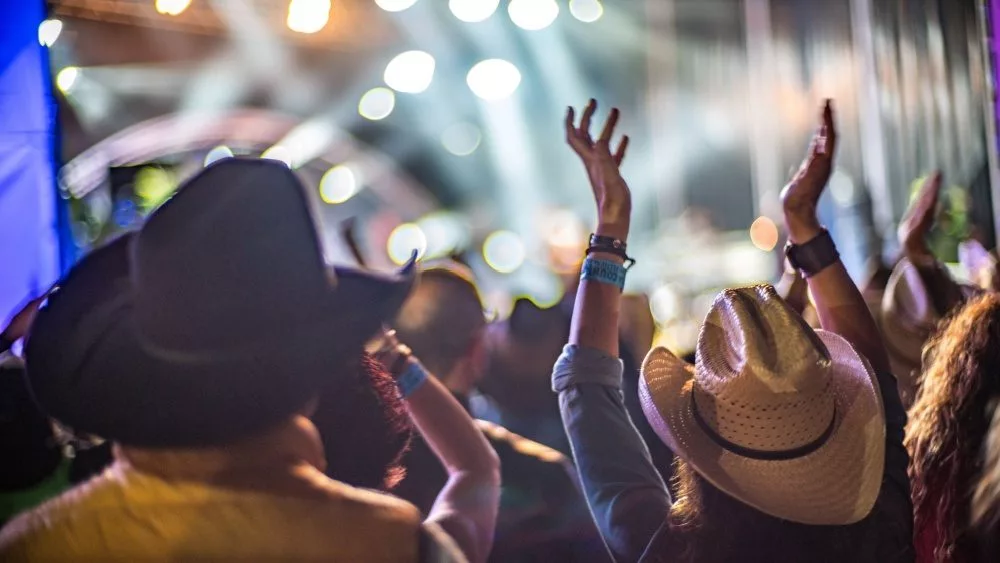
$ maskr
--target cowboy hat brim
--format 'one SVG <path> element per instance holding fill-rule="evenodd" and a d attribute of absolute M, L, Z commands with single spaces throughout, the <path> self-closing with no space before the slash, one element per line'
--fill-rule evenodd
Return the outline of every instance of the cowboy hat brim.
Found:
<path fill-rule="evenodd" d="M 644 415 L 663 442 L 710 483 L 730 496 L 771 516 L 811 525 L 847 525 L 861 520 L 871 511 L 880 490 L 883 472 L 886 434 L 884 408 L 876 377 L 865 359 L 842 337 L 821 330 L 816 333 L 829 350 L 832 361 L 832 382 L 837 414 L 831 434 L 822 446 L 807 455 L 787 460 L 752 459 L 727 450 L 702 429 L 693 411 L 692 391 L 695 368 L 662 348 L 652 349 L 643 362 L 639 393 Z"/>
<path fill-rule="evenodd" d="M 130 445 L 152 447 L 187 447 L 222 443 L 267 428 L 303 407 L 327 378 L 332 377 L 362 351 L 363 343 L 397 313 L 417 277 L 412 263 L 396 276 L 345 268 L 336 268 L 337 283 L 315 303 L 315 322 L 298 326 L 261 327 L 260 339 L 234 350 L 195 354 L 159 349 L 143 339 L 136 327 L 132 285 L 129 276 L 129 235 L 89 254 L 71 272 L 38 315 L 25 349 L 30 384 L 37 402 L 51 416 L 72 428 Z"/>

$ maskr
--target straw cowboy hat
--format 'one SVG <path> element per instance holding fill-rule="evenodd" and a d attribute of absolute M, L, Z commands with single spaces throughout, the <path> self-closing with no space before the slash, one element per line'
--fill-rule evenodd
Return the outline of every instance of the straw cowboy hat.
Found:
<path fill-rule="evenodd" d="M 779 297 L 771 285 L 725 291 L 716 299 L 699 336 L 696 365 L 687 364 L 662 347 L 651 350 L 642 367 L 640 398 L 646 418 L 665 444 L 717 488 L 740 501 L 770 515 L 787 520 L 814 525 L 846 525 L 863 519 L 871 511 L 880 489 L 884 465 L 885 415 L 875 375 L 866 360 L 842 337 L 822 330 L 814 331 Z"/>
<path fill-rule="evenodd" d="M 889 359 L 904 405 L 911 404 L 915 396 L 921 371 L 923 349 L 942 317 L 936 308 L 929 291 L 916 266 L 907 258 L 902 258 L 894 269 L 884 294 L 879 321 Z"/>
<path fill-rule="evenodd" d="M 181 187 L 176 195 L 151 215 L 140 232 L 121 238 L 92 253 L 73 268 L 37 316 L 26 346 L 27 375 L 37 401 L 52 417 L 73 428 L 130 445 L 153 447 L 188 447 L 223 443 L 270 427 L 303 407 L 342 365 L 360 356 L 364 341 L 397 312 L 414 282 L 412 263 L 397 276 L 326 266 L 319 236 L 303 185 L 287 166 L 268 160 L 226 159 L 208 167 Z"/>

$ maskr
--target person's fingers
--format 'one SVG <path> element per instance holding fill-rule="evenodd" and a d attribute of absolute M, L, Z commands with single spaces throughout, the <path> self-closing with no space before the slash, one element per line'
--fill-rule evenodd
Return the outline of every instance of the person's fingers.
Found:
<path fill-rule="evenodd" d="M 838 138 L 838 133 L 836 128 L 835 117 L 832 99 L 827 99 L 824 106 L 823 115 L 823 128 L 825 133 L 826 141 L 825 153 L 829 156 L 832 157 L 836 149 Z"/>
<path fill-rule="evenodd" d="M 610 143 L 612 137 L 620 115 L 618 108 L 613 108 L 610 112 L 598 141 L 600 143 L 604 146 L 609 147 Z"/>
<path fill-rule="evenodd" d="M 622 137 L 622 138 L 615 153 L 614 158 L 615 164 L 620 166 L 624 158 L 630 141 L 629 137 L 626 135 Z"/>
<path fill-rule="evenodd" d="M 935 172 L 932 176 L 927 179 L 924 185 L 917 208 L 918 214 L 918 219 L 921 225 L 928 225 L 932 223 L 940 196 L 942 181 L 942 176 L 940 172 Z"/>
<path fill-rule="evenodd" d="M 578 132 L 580 137 L 585 141 L 589 143 L 592 142 L 590 132 L 591 120 L 597 108 L 597 100 L 591 99 L 585 109 L 582 118 Z"/>
<path fill-rule="evenodd" d="M 573 107 L 569 106 L 566 114 L 564 123 L 568 138 L 575 130 L 575 111 Z"/>

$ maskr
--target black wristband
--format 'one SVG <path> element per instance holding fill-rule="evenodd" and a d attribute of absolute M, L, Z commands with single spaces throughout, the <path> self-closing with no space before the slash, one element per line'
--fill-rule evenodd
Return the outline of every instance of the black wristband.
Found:
<path fill-rule="evenodd" d="M 621 240 L 606 236 L 594 234 L 590 234 L 589 247 L 610 247 L 615 249 L 614 255 L 620 252 L 623 256 L 627 250 L 627 244 Z"/>
<path fill-rule="evenodd" d="M 823 229 L 821 233 L 812 239 L 800 245 L 792 244 L 790 240 L 785 247 L 785 254 L 791 266 L 802 273 L 803 277 L 807 278 L 812 277 L 839 260 L 840 255 L 828 230 Z"/>
<path fill-rule="evenodd" d="M 619 257 L 625 262 L 624 266 L 627 272 L 635 263 L 635 260 L 626 253 L 627 244 L 621 240 L 606 236 L 591 234 L 590 238 L 589 245 L 586 251 L 586 255 L 596 252 L 611 254 Z"/>

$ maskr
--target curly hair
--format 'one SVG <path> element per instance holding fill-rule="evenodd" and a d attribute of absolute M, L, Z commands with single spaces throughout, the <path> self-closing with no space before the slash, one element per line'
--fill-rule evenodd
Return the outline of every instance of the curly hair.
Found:
<path fill-rule="evenodd" d="M 331 378 L 321 393 L 319 403 L 311 419 L 320 433 L 328 463 L 326 472 L 328 476 L 356 487 L 388 491 L 395 487 L 405 476 L 402 459 L 410 444 L 412 425 L 394 379 L 374 357 L 366 352 L 361 355 L 360 361 L 347 372 Z"/>
<path fill-rule="evenodd" d="M 983 457 L 983 468 L 973 497 L 972 518 L 972 526 L 978 536 L 980 552 L 984 554 L 989 553 L 996 553 L 1000 546 L 1000 403 L 993 406 L 993 417 L 988 438 L 984 446 Z"/>
<path fill-rule="evenodd" d="M 906 433 L 905 445 L 911 457 L 909 470 L 914 510 L 914 530 L 918 551 L 931 549 L 926 558 L 936 561 L 960 561 L 974 558 L 972 539 L 969 535 L 970 504 L 975 481 L 981 470 L 980 451 L 989 428 L 989 406 L 1000 394 L 1000 296 L 991 293 L 974 298 L 947 319 L 930 342 L 920 390 L 911 411 Z"/>

